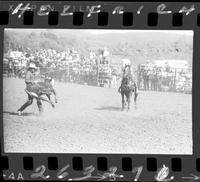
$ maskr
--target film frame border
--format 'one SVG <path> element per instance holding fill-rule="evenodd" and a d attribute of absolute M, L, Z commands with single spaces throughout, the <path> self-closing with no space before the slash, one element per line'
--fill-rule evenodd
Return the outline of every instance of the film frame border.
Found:
<path fill-rule="evenodd" d="M 198 70 L 200 67 L 200 63 L 198 60 L 200 57 L 199 45 L 200 35 L 200 3 L 162 2 L 90 2 L 76 2 L 76 6 L 97 6 L 101 5 L 101 12 L 94 13 L 88 18 L 88 12 L 71 12 L 74 14 L 67 16 L 60 16 L 63 2 L 58 5 L 54 1 L 44 2 L 47 4 L 53 5 L 57 11 L 49 12 L 49 15 L 42 16 L 38 16 L 36 10 L 24 12 L 21 18 L 17 18 L 17 13 L 13 16 L 8 10 L 9 3 L 14 4 L 15 8 L 19 3 L 27 4 L 22 1 L 13 1 L 5 2 L 1 1 L 0 17 L 2 17 L 2 10 L 4 15 L 9 17 L 3 24 L 1 18 L 0 23 L 0 33 L 3 35 L 4 28 L 45 28 L 96 29 L 128 29 L 163 30 L 194 30 L 193 65 L 193 79 L 192 104 L 193 108 L 192 112 L 193 128 L 193 155 L 151 155 L 135 154 L 34 154 L 4 153 L 3 146 L 3 132 L 1 132 L 1 152 L 2 154 L 1 161 L 3 161 L 4 179 L 31 179 L 30 176 L 39 165 L 41 170 L 45 168 L 45 173 L 44 178 L 40 176 L 37 178 L 45 180 L 59 180 L 57 173 L 64 168 L 65 175 L 68 173 L 64 180 L 76 179 L 79 176 L 83 176 L 84 168 L 87 175 L 87 170 L 95 169 L 94 173 L 102 173 L 102 179 L 120 179 L 120 174 L 124 177 L 120 180 L 137 181 L 148 181 L 150 180 L 163 181 L 173 176 L 180 181 L 196 181 L 200 179 L 200 146 L 199 142 L 200 134 L 197 129 L 200 128 L 198 108 L 200 108 L 200 93 L 198 93 L 198 83 L 200 83 L 200 73 Z M 170 173 L 163 179 L 157 176 L 162 169 L 166 170 L 166 166 L 170 168 Z M 172 13 L 158 13 L 157 9 L 162 3 L 163 10 Z M 184 6 L 190 8 L 194 7 L 193 11 L 180 12 Z M 1 48 L 0 55 L 3 59 L 3 36 L 1 37 Z M 41 1 L 34 1 L 30 3 L 39 6 L 45 4 Z M 73 7 L 74 2 L 66 2 Z M 14 165 L 20 162 L 19 169 Z M 116 7 L 120 7 L 115 14 L 114 11 Z M 139 170 L 143 169 L 141 174 L 137 176 Z M 109 169 L 114 166 L 118 168 L 115 174 L 116 168 Z M 58 21 L 50 20 L 57 17 Z M 67 176 L 73 174 L 73 179 Z M 3 124 L 1 121 L 1 131 L 3 128 Z M 32 22 L 28 22 L 31 17 Z M 2 78 L 0 84 L 2 85 Z M 105 174 L 107 171 L 107 177 Z"/>

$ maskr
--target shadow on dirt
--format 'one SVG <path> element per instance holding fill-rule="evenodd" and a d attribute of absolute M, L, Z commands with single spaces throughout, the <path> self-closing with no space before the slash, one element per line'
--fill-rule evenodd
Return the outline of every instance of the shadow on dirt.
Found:
<path fill-rule="evenodd" d="M 25 112 L 20 114 L 22 115 L 20 116 L 32 116 L 36 114 L 32 112 Z M 3 113 L 11 115 L 14 115 L 18 116 L 18 113 L 17 112 L 3 111 Z"/>
<path fill-rule="evenodd" d="M 121 111 L 121 107 L 107 106 L 105 107 L 96 108 L 96 110 L 102 110 L 115 111 Z"/>

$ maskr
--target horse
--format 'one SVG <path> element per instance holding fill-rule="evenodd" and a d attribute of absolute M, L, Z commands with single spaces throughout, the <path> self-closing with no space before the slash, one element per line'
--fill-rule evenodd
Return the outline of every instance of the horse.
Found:
<path fill-rule="evenodd" d="M 127 107 L 127 111 L 131 110 L 130 109 L 130 106 L 131 98 L 134 91 L 134 100 L 135 108 L 136 110 L 136 105 L 137 97 L 138 95 L 136 91 L 137 87 L 136 88 L 136 83 L 133 82 L 133 80 L 132 76 L 130 72 L 130 67 L 126 67 L 124 70 L 124 72 L 120 88 L 119 89 L 120 94 L 121 92 L 122 100 L 122 111 L 123 111 L 126 105 L 127 102 L 128 106 Z M 126 98 L 126 102 L 125 101 L 125 96 Z"/>
<path fill-rule="evenodd" d="M 50 104 L 54 108 L 55 106 L 51 99 L 51 95 L 54 95 L 55 103 L 57 103 L 57 99 L 55 89 L 53 87 L 53 79 L 48 79 L 50 78 L 46 79 L 42 82 L 43 81 L 38 82 L 32 87 L 30 88 L 32 89 L 25 89 L 26 93 L 30 95 L 34 98 L 44 101 Z M 48 99 L 48 100 L 42 97 L 42 95 L 46 95 Z"/>

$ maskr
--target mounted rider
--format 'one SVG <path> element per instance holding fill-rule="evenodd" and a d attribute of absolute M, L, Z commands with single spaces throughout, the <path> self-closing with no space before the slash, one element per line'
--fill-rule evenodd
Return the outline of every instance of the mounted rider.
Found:
<path fill-rule="evenodd" d="M 129 89 L 131 86 L 134 86 L 134 91 L 137 96 L 138 94 L 137 83 L 135 82 L 137 82 L 135 77 L 136 76 L 132 75 L 131 70 L 131 64 L 129 59 L 123 59 L 122 62 L 123 60 L 122 65 L 122 72 L 123 72 L 122 76 L 122 80 L 123 82 L 123 78 L 126 77 L 127 77 L 129 81 L 128 85 Z M 122 81 L 121 84 L 118 90 L 118 92 L 120 92 L 121 94 Z"/>
<path fill-rule="evenodd" d="M 38 89 L 38 86 L 36 82 L 35 75 L 35 74 L 37 70 L 37 68 L 35 64 L 31 62 L 32 63 L 30 63 L 25 76 L 26 90 L 26 91 L 28 95 L 28 101 L 24 104 L 17 110 L 19 116 L 20 114 L 21 116 L 21 112 L 26 109 L 26 108 L 32 104 L 33 100 L 34 97 L 28 92 L 32 92 L 32 90 Z M 42 104 L 40 99 L 37 99 L 37 105 L 40 113 L 44 112 L 43 111 Z"/>

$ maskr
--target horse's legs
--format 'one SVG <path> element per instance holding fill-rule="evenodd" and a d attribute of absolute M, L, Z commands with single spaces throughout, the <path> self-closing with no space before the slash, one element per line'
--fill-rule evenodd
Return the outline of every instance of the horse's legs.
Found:
<path fill-rule="evenodd" d="M 124 98 L 124 94 L 122 93 L 121 93 L 122 99 L 122 112 L 124 109 L 125 102 Z"/>
<path fill-rule="evenodd" d="M 132 93 L 131 91 L 130 93 L 128 93 L 126 97 L 127 97 L 127 105 L 128 103 L 127 109 L 127 113 L 130 109 L 130 100 Z"/>
<path fill-rule="evenodd" d="M 54 99 L 55 97 L 55 103 L 57 103 L 57 96 L 55 90 L 53 88 Z"/>
<path fill-rule="evenodd" d="M 50 94 L 46 94 L 46 95 L 48 98 L 53 108 L 55 107 L 55 106 L 51 100 L 51 98 Z"/>
<path fill-rule="evenodd" d="M 130 95 L 128 94 L 126 95 L 127 107 L 127 113 L 129 111 L 130 107 Z"/>
<path fill-rule="evenodd" d="M 46 102 L 50 103 L 52 106 L 53 108 L 54 106 L 53 102 L 46 99 L 42 97 L 41 98 L 41 94 L 37 99 L 39 99 Z"/>
<path fill-rule="evenodd" d="M 134 100 L 135 110 L 137 107 L 137 98 L 138 94 L 136 90 L 134 93 Z"/>

